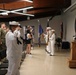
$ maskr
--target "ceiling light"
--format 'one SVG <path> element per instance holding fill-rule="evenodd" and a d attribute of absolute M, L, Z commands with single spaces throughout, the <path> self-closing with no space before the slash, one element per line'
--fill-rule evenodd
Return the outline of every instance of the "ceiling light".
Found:
<path fill-rule="evenodd" d="M 6 10 L 0 9 L 0 11 L 8 11 Z"/>
<path fill-rule="evenodd" d="M 3 15 L 8 15 L 8 13 L 0 13 Z"/>
<path fill-rule="evenodd" d="M 0 15 L 9 15 L 7 14 L 11 11 L 3 10 L 1 8 L 0 12 L 1 11 Z"/>
<path fill-rule="evenodd" d="M 27 10 L 23 10 L 24 15 L 26 12 L 27 14 Z"/>
<path fill-rule="evenodd" d="M 0 15 L 8 15 L 8 13 L 4 12 L 2 13 L 0 13 Z"/>
<path fill-rule="evenodd" d="M 29 7 L 23 8 L 15 10 L 10 10 L 12 11 L 6 10 L 2 10 L 1 8 L 0 12 L 1 11 L 0 15 L 8 15 L 8 13 L 13 13 L 22 15 L 31 16 L 35 16 L 31 14 L 26 14 L 27 10 L 28 9 L 32 9 L 34 7 L 31 6 Z M 17 12 L 19 11 L 24 11 L 22 12 Z M 24 12 L 25 12 L 25 13 L 24 14 Z"/>
<path fill-rule="evenodd" d="M 33 1 L 29 0 L 24 0 L 31 3 L 33 3 Z"/>
<path fill-rule="evenodd" d="M 31 6 L 29 7 L 23 8 L 15 10 L 11 10 L 14 11 L 19 11 L 23 10 L 32 9 L 34 7 Z"/>
<path fill-rule="evenodd" d="M 12 13 L 23 15 L 30 16 L 35 16 L 31 14 L 26 14 L 18 12 L 12 11 L 9 12 Z"/>

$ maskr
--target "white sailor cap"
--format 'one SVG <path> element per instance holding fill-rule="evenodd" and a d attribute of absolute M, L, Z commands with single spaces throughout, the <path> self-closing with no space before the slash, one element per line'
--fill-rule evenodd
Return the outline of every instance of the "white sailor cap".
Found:
<path fill-rule="evenodd" d="M 53 29 L 50 31 L 54 32 L 56 30 Z"/>
<path fill-rule="evenodd" d="M 52 28 L 50 27 L 45 28 L 48 30 L 49 30 Z"/>
<path fill-rule="evenodd" d="M 9 24 L 10 25 L 20 25 L 19 22 L 14 21 L 10 21 Z"/>

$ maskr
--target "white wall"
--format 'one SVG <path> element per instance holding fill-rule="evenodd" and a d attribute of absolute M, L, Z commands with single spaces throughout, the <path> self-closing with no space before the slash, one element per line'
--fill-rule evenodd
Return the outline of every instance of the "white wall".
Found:
<path fill-rule="evenodd" d="M 72 11 L 71 12 L 72 7 L 71 9 L 67 11 L 67 12 L 62 14 L 63 21 L 65 25 L 65 39 L 70 42 L 73 41 L 73 35 L 75 35 L 75 21 L 76 13 L 76 9 L 75 9 Z M 76 0 L 71 0 L 72 5 Z"/>
<path fill-rule="evenodd" d="M 57 16 L 53 18 L 50 22 L 50 26 L 54 29 L 55 29 L 57 37 L 58 36 L 60 36 L 60 25 L 62 21 L 61 16 Z M 38 24 L 38 19 L 33 19 L 35 20 L 22 21 L 19 23 L 24 26 L 25 24 L 25 26 L 30 25 L 31 26 L 35 26 L 35 41 L 37 44 L 38 40 L 38 28 L 39 22 Z M 41 18 L 39 19 L 43 29 L 45 31 L 47 24 L 47 20 L 50 18 L 48 17 L 44 18 Z M 46 41 L 43 40 L 42 42 L 44 43 Z"/>
<path fill-rule="evenodd" d="M 71 12 L 71 10 L 68 11 L 64 14 L 62 16 L 66 26 L 66 40 L 71 42 L 72 40 L 73 42 L 73 35 L 75 35 L 75 20 L 76 14 L 76 10 L 75 10 Z"/>

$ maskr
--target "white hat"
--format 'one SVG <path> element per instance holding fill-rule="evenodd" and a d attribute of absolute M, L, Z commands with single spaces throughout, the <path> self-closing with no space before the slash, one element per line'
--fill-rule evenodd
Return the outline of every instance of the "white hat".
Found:
<path fill-rule="evenodd" d="M 52 32 L 56 30 L 52 29 L 51 32 L 52 30 Z"/>
<path fill-rule="evenodd" d="M 9 24 L 10 25 L 19 25 L 19 22 L 14 21 L 10 21 Z"/>
<path fill-rule="evenodd" d="M 51 27 L 47 27 L 47 30 L 51 29 Z"/>

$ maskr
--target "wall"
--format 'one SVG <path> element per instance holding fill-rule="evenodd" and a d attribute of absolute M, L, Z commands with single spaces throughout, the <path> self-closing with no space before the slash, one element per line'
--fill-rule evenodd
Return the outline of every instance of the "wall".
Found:
<path fill-rule="evenodd" d="M 75 9 L 72 11 L 71 12 L 72 7 L 71 9 L 66 12 L 67 13 L 62 14 L 62 17 L 66 27 L 66 40 L 71 42 L 72 40 L 73 42 L 73 35 L 75 35 L 75 23 L 76 13 L 76 9 Z M 74 0 L 71 1 L 74 2 Z"/>

